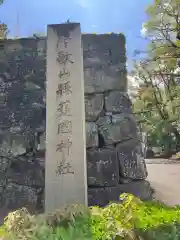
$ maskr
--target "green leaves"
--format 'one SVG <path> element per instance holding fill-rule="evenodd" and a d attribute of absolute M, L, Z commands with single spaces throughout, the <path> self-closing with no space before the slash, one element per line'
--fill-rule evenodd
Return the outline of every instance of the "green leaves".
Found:
<path fill-rule="evenodd" d="M 2 23 L 0 23 L 0 39 L 6 39 L 8 33 L 8 29 L 6 24 Z"/>
<path fill-rule="evenodd" d="M 170 64 L 171 67 L 176 65 L 176 60 L 180 53 L 180 43 L 175 37 L 179 31 L 179 24 L 178 20 L 179 16 L 180 2 L 179 0 L 175 0 L 165 1 L 156 0 L 154 3 L 149 6 L 146 11 L 148 18 L 147 22 L 143 25 L 146 30 L 146 35 L 150 40 L 151 43 L 149 45 L 148 53 L 150 57 L 155 59 L 160 58 L 168 65 Z"/>
<path fill-rule="evenodd" d="M 7 37 L 8 31 L 7 25 L 3 23 L 0 23 L 0 39 L 5 39 Z M 0 4 L 1 6 L 4 2 L 4 0 L 0 0 Z"/>
<path fill-rule="evenodd" d="M 107 206 L 103 208 L 97 207 L 95 206 L 85 210 L 82 210 L 82 206 L 74 205 L 66 207 L 60 211 L 53 213 L 55 214 L 47 215 L 32 216 L 24 209 L 18 210 L 9 214 L 4 225 L 0 227 L 0 237 L 6 237 L 7 239 L 18 240 L 99 240 L 138 240 L 142 239 L 157 240 L 161 239 L 166 240 L 171 240 L 180 239 L 180 207 L 178 206 L 171 208 L 163 204 L 156 202 L 142 202 L 137 198 L 130 194 L 122 194 L 120 197 L 122 203 L 111 203 Z M 52 225 L 52 215 L 56 221 Z M 68 224 L 64 224 L 65 218 Z"/>

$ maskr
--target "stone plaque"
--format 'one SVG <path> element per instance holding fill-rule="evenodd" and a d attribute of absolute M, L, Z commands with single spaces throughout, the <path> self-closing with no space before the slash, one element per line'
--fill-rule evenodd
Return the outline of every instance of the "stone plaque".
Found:
<path fill-rule="evenodd" d="M 46 132 L 46 163 L 45 192 L 45 208 L 46 212 L 51 212 L 65 204 L 87 204 L 87 182 L 86 151 L 85 118 L 84 95 L 83 65 L 80 24 L 76 23 L 69 23 L 71 24 L 49 25 L 48 27 L 47 42 L 47 101 Z"/>

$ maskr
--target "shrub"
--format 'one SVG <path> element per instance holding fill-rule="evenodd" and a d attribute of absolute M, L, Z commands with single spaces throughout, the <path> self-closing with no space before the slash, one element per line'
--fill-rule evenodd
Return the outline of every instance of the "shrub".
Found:
<path fill-rule="evenodd" d="M 122 239 L 127 240 L 144 240 L 142 239 L 151 240 L 175 240 L 180 239 L 180 205 L 172 208 L 158 202 L 142 202 L 137 198 L 129 194 L 121 194 L 121 203 L 110 203 L 107 207 L 101 208 L 96 206 L 88 208 L 78 205 L 67 206 L 58 210 L 55 213 L 46 215 L 31 216 L 25 208 L 21 209 L 9 214 L 5 220 L 4 224 L 0 229 L 0 235 L 6 239 L 23 240 L 72 240 L 113 240 L 111 239 L 120 240 Z"/>
<path fill-rule="evenodd" d="M 157 239 L 172 240 L 176 240 L 180 239 L 180 206 L 173 207 L 169 207 L 159 202 L 147 202 L 142 204 L 141 203 L 141 208 L 139 205 L 135 212 L 134 213 L 135 219 L 136 217 L 135 224 L 135 229 L 138 234 L 139 235 L 144 237 L 144 239 L 157 240 Z"/>
<path fill-rule="evenodd" d="M 179 160 L 180 160 L 180 152 L 177 152 L 176 155 L 176 159 Z"/>

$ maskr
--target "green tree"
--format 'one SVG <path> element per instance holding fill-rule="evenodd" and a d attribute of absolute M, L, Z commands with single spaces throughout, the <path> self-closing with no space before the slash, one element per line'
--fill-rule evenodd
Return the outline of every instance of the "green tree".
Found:
<path fill-rule="evenodd" d="M 155 0 L 147 9 L 148 21 L 143 26 L 144 37 L 149 41 L 148 47 L 144 58 L 140 61 L 135 61 L 134 67 L 132 74 L 135 80 L 139 82 L 139 90 L 136 97 L 136 101 L 134 103 L 134 111 L 141 116 L 141 120 L 146 131 L 150 134 L 151 138 L 156 145 L 160 144 L 165 147 L 167 153 L 172 147 L 173 138 L 176 139 L 177 147 L 179 147 L 180 143 L 179 127 L 180 125 L 179 111 L 180 101 L 180 88 L 177 84 L 180 76 L 177 70 L 178 69 L 177 62 L 178 58 L 180 58 L 180 41 L 176 38 L 180 29 L 180 0 Z M 141 51 L 137 52 L 141 54 Z"/>
<path fill-rule="evenodd" d="M 7 25 L 3 23 L 0 23 L 0 39 L 6 39 L 7 38 L 8 30 Z M 4 2 L 4 0 L 0 0 L 0 4 L 1 6 Z"/>
<path fill-rule="evenodd" d="M 134 67 L 133 75 L 135 80 L 140 82 L 139 86 L 134 103 L 134 111 L 139 117 L 140 121 L 143 125 L 145 131 L 149 134 L 152 141 L 152 145 L 158 146 L 165 147 L 165 151 L 168 153 L 172 147 L 173 137 L 179 144 L 180 140 L 180 137 L 178 129 L 179 123 L 180 97 L 180 86 L 174 85 L 167 79 L 167 75 L 163 75 L 164 71 L 159 66 L 154 67 L 152 63 L 143 61 L 143 62 L 136 64 Z M 171 76 L 173 78 L 174 76 L 169 71 L 168 78 Z"/>
<path fill-rule="evenodd" d="M 144 31 L 145 29 L 146 38 L 150 40 L 150 44 L 148 46 L 148 54 L 150 58 L 156 61 L 162 62 L 168 66 L 173 67 L 171 66 L 176 66 L 177 59 L 180 55 L 180 40 L 177 39 L 177 36 L 180 30 L 180 0 L 154 0 L 154 3 L 149 6 L 146 11 L 148 17 L 148 21 L 143 25 Z"/>
<path fill-rule="evenodd" d="M 0 23 L 0 39 L 2 39 L 2 40 L 7 38 L 8 30 L 7 25 L 3 23 Z"/>

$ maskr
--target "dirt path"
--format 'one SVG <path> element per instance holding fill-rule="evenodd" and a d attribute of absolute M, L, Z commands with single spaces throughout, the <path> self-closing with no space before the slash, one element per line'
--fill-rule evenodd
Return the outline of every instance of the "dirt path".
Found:
<path fill-rule="evenodd" d="M 153 164 L 152 161 L 147 161 L 148 176 L 147 180 L 149 181 L 152 187 L 155 191 L 155 195 L 154 193 L 155 198 L 169 205 L 173 205 L 180 204 L 180 163 L 174 162 L 175 163 L 172 162 L 169 164 L 166 162 L 157 163 L 157 162 Z"/>

